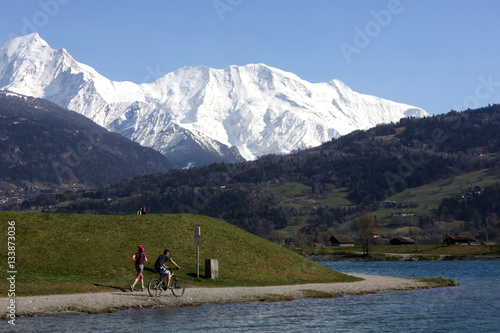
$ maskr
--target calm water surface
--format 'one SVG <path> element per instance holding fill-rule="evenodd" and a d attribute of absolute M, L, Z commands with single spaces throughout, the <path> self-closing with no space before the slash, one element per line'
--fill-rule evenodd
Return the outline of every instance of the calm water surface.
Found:
<path fill-rule="evenodd" d="M 500 332 L 500 261 L 432 261 L 428 262 L 322 262 L 321 264 L 338 271 L 405 277 L 437 277 L 442 276 L 456 280 L 462 285 L 458 287 L 342 297 L 323 299 L 303 299 L 292 301 L 269 303 L 246 303 L 211 305 L 193 307 L 119 311 L 113 314 L 91 315 L 64 315 L 52 317 L 18 318 L 15 331 L 24 332 L 192 332 L 196 331 L 213 332 L 407 332 Z M 0 331 L 7 326 L 1 323 Z"/>

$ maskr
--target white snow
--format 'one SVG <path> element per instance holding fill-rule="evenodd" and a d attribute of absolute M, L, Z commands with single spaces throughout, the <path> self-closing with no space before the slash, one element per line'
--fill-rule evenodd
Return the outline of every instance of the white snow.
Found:
<path fill-rule="evenodd" d="M 323 83 L 310 83 L 293 74 L 261 64 L 252 64 L 215 69 L 203 66 L 185 67 L 170 73 L 152 83 L 144 84 L 112 81 L 97 73 L 92 67 L 76 62 L 65 49 L 53 50 L 37 33 L 11 40 L 0 47 L 0 89 L 50 100 L 63 107 L 79 112 L 110 130 L 115 131 L 143 145 L 151 147 L 165 154 L 173 149 L 178 149 L 186 130 L 197 136 L 195 140 L 216 151 L 220 144 L 238 148 L 242 156 L 248 160 L 270 153 L 288 153 L 299 148 L 317 146 L 324 142 L 357 129 L 366 129 L 381 123 L 395 122 L 406 116 L 422 117 L 429 115 L 420 108 L 354 92 L 338 79 Z"/>

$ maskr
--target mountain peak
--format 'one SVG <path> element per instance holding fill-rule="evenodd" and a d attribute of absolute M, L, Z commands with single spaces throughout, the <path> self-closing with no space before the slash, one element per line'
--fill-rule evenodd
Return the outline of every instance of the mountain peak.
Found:
<path fill-rule="evenodd" d="M 42 61 L 47 58 L 49 53 L 53 52 L 48 43 L 39 36 L 38 33 L 33 33 L 28 35 L 15 38 L 7 42 L 2 46 L 0 48 L 0 53 L 6 54 L 8 58 L 13 59 L 19 59 L 20 60 L 26 58 L 32 59 L 36 61 Z M 3 64 L 0 61 L 0 71 Z M 0 73 L 0 77 L 3 75 Z"/>
<path fill-rule="evenodd" d="M 8 42 L 9 46 L 9 49 L 27 50 L 35 48 L 50 48 L 49 44 L 45 40 L 40 37 L 38 33 L 33 33 L 28 35 L 22 36 L 15 38 Z"/>
<path fill-rule="evenodd" d="M 0 47 L 0 90 L 9 90 L 26 95 L 47 99 L 63 107 L 82 114 L 99 124 L 145 146 L 158 150 L 179 166 L 192 165 L 222 161 L 230 162 L 253 159 L 266 154 L 286 154 L 301 148 L 317 146 L 324 142 L 358 129 L 367 129 L 381 123 L 395 122 L 408 115 L 426 115 L 425 111 L 415 107 L 354 92 L 338 79 L 325 83 L 311 83 L 291 73 L 260 63 L 214 69 L 203 65 L 182 68 L 166 75 L 151 83 L 139 85 L 129 82 L 114 82 L 100 75 L 92 67 L 76 62 L 65 49 L 53 50 L 37 33 L 29 35 L 17 38 Z"/>
<path fill-rule="evenodd" d="M 19 38 L 26 40 L 27 42 L 40 44 L 46 46 L 48 46 L 47 42 L 41 38 L 39 34 L 35 32 L 27 35 L 18 37 Z"/>

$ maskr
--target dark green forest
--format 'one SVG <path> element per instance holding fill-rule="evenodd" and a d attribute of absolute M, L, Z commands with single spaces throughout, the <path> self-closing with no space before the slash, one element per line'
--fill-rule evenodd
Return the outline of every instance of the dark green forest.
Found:
<path fill-rule="evenodd" d="M 491 230 L 489 238 L 494 239 L 499 236 L 498 232 L 500 228 L 500 184 L 497 183 L 491 186 L 488 186 L 483 189 L 467 193 L 444 199 L 439 207 L 438 214 L 446 219 L 451 219 L 464 220 L 464 230 Z M 487 233 L 486 235 L 486 241 L 489 241 Z"/>
<path fill-rule="evenodd" d="M 220 218 L 262 237 L 273 238 L 275 231 L 292 224 L 303 208 L 285 204 L 269 187 L 292 183 L 303 184 L 307 189 L 307 195 L 315 198 L 326 197 L 340 190 L 345 191 L 349 205 L 323 204 L 313 212 L 309 212 L 310 217 L 301 231 L 318 234 L 334 225 L 355 219 L 362 210 L 376 211 L 386 198 L 397 193 L 442 179 L 449 179 L 461 174 L 478 170 L 488 169 L 493 173 L 499 174 L 500 166 L 498 153 L 500 148 L 500 105 L 493 105 L 479 109 L 448 113 L 420 119 L 412 118 L 401 119 L 398 123 L 380 125 L 368 130 L 359 130 L 314 148 L 300 150 L 288 155 L 268 155 L 250 162 L 232 164 L 218 163 L 205 166 L 146 175 L 99 189 L 61 194 L 43 195 L 23 204 L 22 209 L 41 207 L 47 212 L 70 213 L 119 214 L 134 214 L 138 207 L 146 207 L 149 213 L 194 213 Z M 451 218 L 458 219 L 463 217 L 463 211 L 444 207 L 438 212 L 428 212 L 436 218 L 445 213 Z M 477 210 L 483 220 L 487 218 L 484 214 L 499 214 L 498 205 L 490 211 Z"/>

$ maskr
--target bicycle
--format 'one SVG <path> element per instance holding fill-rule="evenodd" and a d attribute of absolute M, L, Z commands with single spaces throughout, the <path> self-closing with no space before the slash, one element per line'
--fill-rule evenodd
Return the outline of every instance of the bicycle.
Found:
<path fill-rule="evenodd" d="M 181 297 L 184 293 L 185 289 L 185 284 L 183 280 L 175 275 L 174 270 L 179 268 L 168 268 L 171 273 L 171 286 L 167 286 L 165 281 L 162 279 L 167 275 L 161 275 L 160 273 L 160 278 L 155 278 L 150 281 L 148 287 L 148 292 L 151 297 L 159 297 L 163 291 L 170 289 L 172 290 L 173 295 L 177 297 Z"/>

